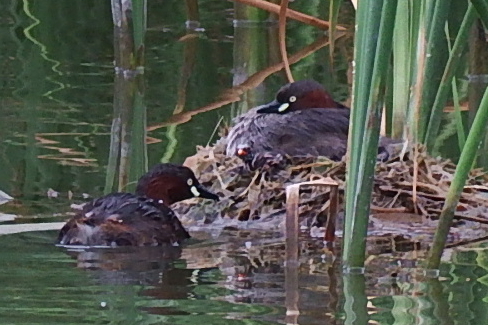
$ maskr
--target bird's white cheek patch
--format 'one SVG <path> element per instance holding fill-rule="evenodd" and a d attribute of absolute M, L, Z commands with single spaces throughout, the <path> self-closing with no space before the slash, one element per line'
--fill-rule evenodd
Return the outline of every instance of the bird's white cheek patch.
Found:
<path fill-rule="evenodd" d="M 200 196 L 200 192 L 198 190 L 195 186 L 191 186 L 190 191 L 191 189 L 192 194 L 196 197 L 199 197 Z"/>
<path fill-rule="evenodd" d="M 278 109 L 279 112 L 284 112 L 287 108 L 288 110 L 289 104 L 290 103 L 285 103 L 281 105 L 280 105 Z"/>

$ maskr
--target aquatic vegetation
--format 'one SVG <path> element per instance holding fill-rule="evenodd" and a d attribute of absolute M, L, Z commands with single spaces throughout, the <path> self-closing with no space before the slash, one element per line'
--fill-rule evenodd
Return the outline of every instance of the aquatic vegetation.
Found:
<path fill-rule="evenodd" d="M 175 204 L 174 209 L 184 223 L 192 225 L 213 224 L 221 226 L 267 228 L 284 224 L 286 185 L 312 180 L 330 178 L 338 182 L 340 191 L 340 202 L 343 203 L 345 171 L 345 161 L 337 162 L 322 158 L 290 158 L 278 165 L 267 166 L 263 169 L 252 171 L 238 158 L 225 156 L 225 145 L 222 141 L 213 146 L 199 147 L 196 154 L 188 159 L 186 164 L 192 168 L 204 186 L 227 198 L 215 203 L 191 200 Z M 419 147 L 418 161 L 419 171 L 416 181 L 414 177 L 412 155 L 406 155 L 402 160 L 397 153 L 389 161 L 376 163 L 371 209 L 375 225 L 381 224 L 384 216 L 387 220 L 393 216 L 394 223 L 403 224 L 397 231 L 406 235 L 422 234 L 432 236 L 434 224 L 429 221 L 437 218 L 441 210 L 455 170 L 455 164 L 448 160 L 430 157 L 423 148 Z M 477 223 L 466 223 L 468 227 L 479 228 L 479 222 L 488 224 L 488 175 L 480 169 L 472 170 L 462 195 L 456 214 L 458 220 L 474 221 Z M 302 226 L 320 225 L 327 214 L 329 189 L 325 187 L 314 187 L 302 191 L 299 208 Z M 384 233 L 395 233 L 395 227 L 387 226 Z M 411 215 L 416 215 L 419 220 L 411 221 Z M 473 237 L 473 232 L 467 232 L 469 237 Z M 376 228 L 375 234 L 383 233 Z M 418 226 L 425 223 L 425 229 Z"/>

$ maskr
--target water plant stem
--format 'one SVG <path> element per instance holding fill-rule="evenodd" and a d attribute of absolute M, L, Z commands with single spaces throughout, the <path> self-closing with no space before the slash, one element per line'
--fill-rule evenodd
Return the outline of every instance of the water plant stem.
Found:
<path fill-rule="evenodd" d="M 485 134 L 488 121 L 488 88 L 485 92 L 469 133 L 458 164 L 456 169 L 454 178 L 448 191 L 444 205 L 440 215 L 439 223 L 437 228 L 432 246 L 430 250 L 426 265 L 427 269 L 438 269 L 443 251 L 458 202 L 460 198 L 467 178 L 477 154 L 478 149 Z"/>
<path fill-rule="evenodd" d="M 470 0 L 470 2 L 475 8 L 479 16 L 482 21 L 486 29 L 488 25 L 488 2 L 485 0 Z"/>
<path fill-rule="evenodd" d="M 466 12 L 450 54 L 449 58 L 442 77 L 441 82 L 434 101 L 430 115 L 430 119 L 427 128 L 425 139 L 425 143 L 429 152 L 431 152 L 435 145 L 442 117 L 443 109 L 448 98 L 455 72 L 460 64 L 460 58 L 464 51 L 467 44 L 468 35 L 472 25 L 476 17 L 476 12 L 472 4 L 470 3 Z"/>
<path fill-rule="evenodd" d="M 357 34 L 355 44 L 355 51 L 356 73 L 354 81 L 354 89 L 353 108 L 348 148 L 350 154 L 347 168 L 346 191 L 346 210 L 344 240 L 344 263 L 345 269 L 360 268 L 364 266 L 365 252 L 365 241 L 368 225 L 371 195 L 374 177 L 374 168 L 376 160 L 379 131 L 384 92 L 392 45 L 393 30 L 397 0 L 386 0 L 382 1 L 370 0 L 364 0 L 359 3 L 357 21 Z"/>
<path fill-rule="evenodd" d="M 426 132 L 428 125 L 433 123 L 432 120 L 440 123 L 441 115 L 430 111 L 441 83 L 441 78 L 444 68 L 443 51 L 438 51 L 445 45 L 444 30 L 445 24 L 449 14 L 451 0 L 443 0 L 441 1 L 427 1 L 427 7 L 425 16 L 427 29 L 427 48 L 425 54 L 425 68 L 418 73 L 423 74 L 424 82 L 421 88 L 421 96 L 418 126 L 419 138 L 424 143 L 427 141 Z"/>

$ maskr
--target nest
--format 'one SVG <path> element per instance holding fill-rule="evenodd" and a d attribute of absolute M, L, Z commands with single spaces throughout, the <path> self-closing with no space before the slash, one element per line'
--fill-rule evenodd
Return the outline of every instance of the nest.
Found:
<path fill-rule="evenodd" d="M 345 162 L 336 162 L 323 158 L 294 158 L 254 171 L 250 170 L 239 157 L 226 157 L 224 143 L 220 142 L 214 146 L 198 147 L 196 154 L 188 159 L 185 164 L 193 169 L 201 183 L 222 197 L 218 203 L 201 200 L 189 200 L 175 204 L 173 208 L 186 225 L 224 225 L 230 227 L 242 227 L 250 224 L 254 227 L 266 228 L 279 226 L 283 223 L 286 209 L 286 187 L 291 184 L 328 178 L 335 180 L 339 184 L 341 203 L 343 199 L 345 174 Z M 397 228 L 396 224 L 403 221 L 410 225 L 427 224 L 430 228 L 429 220 L 436 219 L 441 210 L 455 170 L 455 165 L 448 160 L 431 157 L 420 147 L 417 154 L 417 179 L 414 178 L 414 163 L 412 159 L 395 157 L 385 162 L 378 162 L 376 166 L 375 181 L 372 196 L 371 210 L 373 214 L 373 220 L 385 220 L 388 229 L 388 218 L 393 222 L 392 229 Z M 471 172 L 461 197 L 456 213 L 456 218 L 484 223 L 488 223 L 488 175 L 479 168 Z M 328 187 L 312 187 L 301 192 L 299 210 L 302 223 L 308 226 L 322 224 L 327 214 L 329 191 Z M 413 157 L 413 153 L 405 156 Z M 414 196 L 414 183 L 416 187 Z"/>

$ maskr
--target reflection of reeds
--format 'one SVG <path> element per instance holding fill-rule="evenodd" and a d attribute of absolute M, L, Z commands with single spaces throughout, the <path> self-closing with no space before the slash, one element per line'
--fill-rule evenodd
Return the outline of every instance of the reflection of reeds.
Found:
<path fill-rule="evenodd" d="M 68 133 L 63 132 L 59 133 L 37 133 L 35 137 L 39 147 L 46 149 L 58 151 L 58 154 L 41 154 L 36 158 L 41 159 L 58 160 L 60 164 L 64 165 L 79 166 L 97 166 L 97 160 L 94 158 L 90 158 L 86 157 L 86 152 L 77 151 L 71 148 L 67 147 L 61 147 L 56 145 L 59 144 L 59 141 L 51 140 L 46 138 L 46 136 L 88 136 L 94 134 L 88 133 Z M 109 133 L 98 133 L 98 135 L 106 135 Z"/>
<path fill-rule="evenodd" d="M 284 68 L 283 62 L 281 62 L 270 66 L 252 75 L 239 85 L 226 90 L 219 96 L 219 100 L 215 102 L 188 112 L 184 112 L 174 115 L 165 122 L 153 125 L 148 127 L 148 131 L 152 131 L 169 125 L 186 123 L 191 119 L 193 115 L 213 110 L 223 106 L 240 100 L 240 96 L 246 91 L 255 87 L 263 82 L 263 80 L 272 74 L 277 72 Z M 307 46 L 293 55 L 289 57 L 290 64 L 295 63 L 325 46 L 329 43 L 327 37 L 321 37 L 313 43 Z M 336 36 L 339 38 L 347 34 L 343 33 Z"/>
<path fill-rule="evenodd" d="M 195 65 L 198 43 L 198 38 L 190 36 L 195 34 L 193 34 L 188 34 L 179 39 L 184 42 L 183 58 L 184 56 L 183 64 L 180 71 L 180 76 L 178 84 L 177 99 L 176 105 L 173 111 L 173 115 L 182 113 L 185 107 L 187 95 L 187 91 L 186 91 L 188 83 Z M 166 149 L 161 159 L 161 162 L 169 162 L 176 149 L 177 143 L 177 139 L 175 135 L 177 124 L 168 127 L 166 134 L 166 138 L 168 142 Z M 188 21 L 192 17 L 196 17 L 197 13 L 190 11 L 188 14 Z M 187 9 L 190 10 L 195 10 L 194 5 Z"/>
<path fill-rule="evenodd" d="M 335 222 L 338 205 L 338 183 L 331 179 L 329 180 L 321 180 L 299 183 L 287 186 L 286 191 L 286 253 L 285 282 L 286 298 L 285 303 L 286 309 L 286 322 L 296 324 L 299 313 L 298 306 L 298 268 L 299 262 L 298 251 L 299 245 L 298 241 L 299 227 L 298 223 L 299 213 L 299 191 L 301 186 L 325 186 L 330 187 L 330 199 L 328 203 L 330 203 L 329 214 L 327 220 L 327 226 L 325 232 L 325 240 L 331 242 L 335 239 Z"/>
<path fill-rule="evenodd" d="M 343 283 L 344 305 L 344 311 L 346 319 L 345 324 L 368 324 L 369 317 L 367 304 L 369 303 L 366 294 L 366 280 L 364 274 L 361 274 L 357 273 L 352 273 L 346 274 L 342 277 Z"/>

